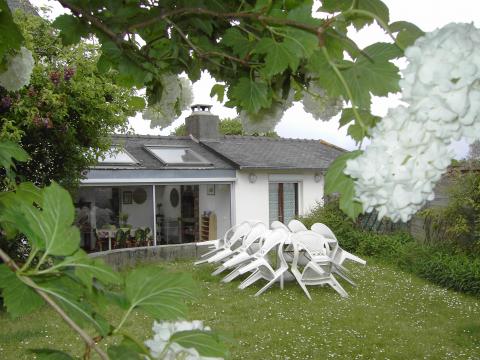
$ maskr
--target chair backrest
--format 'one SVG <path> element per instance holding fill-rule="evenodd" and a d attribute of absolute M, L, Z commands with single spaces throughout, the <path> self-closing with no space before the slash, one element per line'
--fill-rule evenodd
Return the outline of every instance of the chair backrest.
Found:
<path fill-rule="evenodd" d="M 331 229 L 326 225 L 322 223 L 316 223 L 311 226 L 311 230 L 314 232 L 319 234 L 327 238 L 328 239 L 337 241 L 336 237 Z"/>
<path fill-rule="evenodd" d="M 306 230 L 307 231 L 302 231 L 292 234 L 291 237 L 292 243 L 295 242 L 300 244 L 308 250 L 312 251 L 321 252 L 326 251 L 326 252 L 330 251 L 327 239 L 321 235 L 317 233 L 312 231 Z"/>
<path fill-rule="evenodd" d="M 243 250 L 249 247 L 259 239 L 261 240 L 266 234 L 267 230 L 268 230 L 265 224 L 261 223 L 258 223 L 253 226 L 248 234 L 248 235 L 243 238 L 242 246 Z"/>
<path fill-rule="evenodd" d="M 257 254 L 264 257 L 267 254 L 273 249 L 276 247 L 282 246 L 285 241 L 288 237 L 288 233 L 286 230 L 282 229 L 275 229 L 267 234 L 265 238 L 264 242 L 262 246 Z"/>
<path fill-rule="evenodd" d="M 289 228 L 291 232 L 295 233 L 300 231 L 304 231 L 308 230 L 304 224 L 298 220 L 294 219 L 289 222 L 288 227 Z"/>
<path fill-rule="evenodd" d="M 284 224 L 281 222 L 277 220 L 276 220 L 272 222 L 270 227 L 272 230 L 277 229 L 283 229 L 289 231 L 290 231 L 288 227 Z"/>
<path fill-rule="evenodd" d="M 243 238 L 250 232 L 251 228 L 251 224 L 247 222 L 243 222 L 237 226 L 234 231 L 230 238 L 226 239 L 225 240 L 225 247 L 230 247 L 240 241 L 243 241 Z"/>

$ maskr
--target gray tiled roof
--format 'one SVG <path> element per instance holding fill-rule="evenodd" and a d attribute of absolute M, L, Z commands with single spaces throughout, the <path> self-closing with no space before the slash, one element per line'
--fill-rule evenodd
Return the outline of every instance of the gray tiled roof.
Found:
<path fill-rule="evenodd" d="M 121 166 L 100 166 L 96 169 L 112 169 L 139 168 L 151 170 L 174 169 L 175 167 L 165 165 L 144 148 L 145 145 L 159 145 L 182 146 L 188 147 L 209 161 L 213 166 L 186 166 L 176 167 L 180 169 L 302 169 L 315 169 L 322 170 L 328 168 L 329 164 L 338 156 L 342 154 L 345 150 L 320 140 L 291 139 L 245 136 L 221 136 L 218 141 L 206 140 L 199 142 L 188 136 L 159 136 L 137 135 L 115 135 L 112 140 L 114 144 L 121 144 L 140 163 L 137 167 Z"/>
<path fill-rule="evenodd" d="M 241 169 L 258 169 L 262 168 L 267 169 L 326 169 L 333 160 L 338 156 L 342 154 L 345 150 L 321 140 L 310 140 L 244 136 L 224 136 L 218 141 L 204 141 L 201 143 L 213 150 L 218 154 L 229 160 Z"/>
<path fill-rule="evenodd" d="M 178 137 L 176 136 L 159 136 L 137 135 L 115 135 L 112 139 L 112 143 L 122 145 L 134 158 L 140 162 L 140 167 L 146 169 L 166 169 L 167 167 L 153 155 L 144 148 L 145 145 L 159 145 L 182 146 L 188 147 L 203 157 L 210 162 L 213 166 L 184 166 L 178 167 L 168 166 L 168 169 L 175 169 L 173 168 L 185 169 L 192 168 L 197 169 L 201 168 L 216 169 L 233 169 L 232 164 L 218 156 L 187 136 Z M 132 167 L 119 166 L 117 168 L 130 168 Z M 117 166 L 104 166 L 111 169 Z"/>

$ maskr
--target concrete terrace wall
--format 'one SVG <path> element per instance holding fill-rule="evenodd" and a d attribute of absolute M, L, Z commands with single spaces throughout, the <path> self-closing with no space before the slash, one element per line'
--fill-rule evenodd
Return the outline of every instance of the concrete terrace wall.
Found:
<path fill-rule="evenodd" d="M 200 246 L 195 243 L 191 243 L 187 244 L 163 245 L 156 246 L 132 248 L 118 249 L 88 254 L 92 258 L 99 258 L 104 260 L 108 264 L 117 270 L 138 265 L 138 264 L 191 259 L 193 265 L 193 261 L 207 251 L 206 246 Z"/>

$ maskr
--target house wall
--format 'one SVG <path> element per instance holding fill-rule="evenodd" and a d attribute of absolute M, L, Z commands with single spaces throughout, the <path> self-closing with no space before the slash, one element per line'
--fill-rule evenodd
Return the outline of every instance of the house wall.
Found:
<path fill-rule="evenodd" d="M 120 187 L 120 200 L 121 204 L 120 211 L 122 213 L 127 213 L 129 216 L 127 222 L 129 224 L 134 228 L 141 227 L 148 227 L 153 230 L 153 219 L 152 190 L 152 186 L 136 186 L 132 187 Z M 123 204 L 123 193 L 126 191 L 131 191 L 132 193 L 138 188 L 142 188 L 147 192 L 147 197 L 144 203 L 140 204 L 135 203 L 132 198 L 132 204 Z"/>
<path fill-rule="evenodd" d="M 199 208 L 200 212 L 199 216 L 201 217 L 204 212 L 213 211 L 217 217 L 217 237 L 222 237 L 231 226 L 231 209 L 230 205 L 231 201 L 230 192 L 230 186 L 227 184 L 215 184 L 215 195 L 207 195 L 207 184 L 201 184 L 199 187 Z"/>
<path fill-rule="evenodd" d="M 237 182 L 235 186 L 234 221 L 237 225 L 240 222 L 253 219 L 262 221 L 267 224 L 269 221 L 269 197 L 268 188 L 269 182 L 296 182 L 299 184 L 298 189 L 298 195 L 299 215 L 304 215 L 311 211 L 318 202 L 323 203 L 324 185 L 324 177 L 320 174 L 320 181 L 316 182 L 314 178 L 318 171 L 285 172 L 269 171 L 246 171 L 242 170 L 237 172 Z M 252 184 L 249 180 L 249 174 L 255 174 L 258 179 Z"/>

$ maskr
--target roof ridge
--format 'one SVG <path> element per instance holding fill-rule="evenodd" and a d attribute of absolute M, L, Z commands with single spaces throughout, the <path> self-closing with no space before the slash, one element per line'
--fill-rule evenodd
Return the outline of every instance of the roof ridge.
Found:
<path fill-rule="evenodd" d="M 322 139 L 316 139 L 296 138 L 274 137 L 261 136 L 241 135 L 227 135 L 223 136 L 228 139 L 228 138 L 235 139 L 250 139 L 260 141 L 274 141 L 283 142 L 281 141 L 288 142 L 311 142 L 316 143 L 320 142 L 320 143 L 337 149 L 343 151 L 347 151 L 347 150 L 339 146 L 333 144 Z"/>
<path fill-rule="evenodd" d="M 138 134 L 114 134 L 110 136 L 113 138 L 148 138 L 153 139 L 157 138 L 166 139 L 192 139 L 188 136 L 184 136 L 168 135 L 158 135 Z"/>

